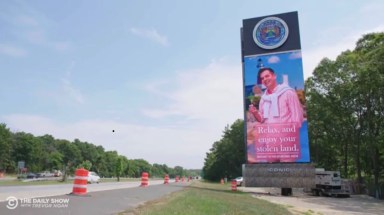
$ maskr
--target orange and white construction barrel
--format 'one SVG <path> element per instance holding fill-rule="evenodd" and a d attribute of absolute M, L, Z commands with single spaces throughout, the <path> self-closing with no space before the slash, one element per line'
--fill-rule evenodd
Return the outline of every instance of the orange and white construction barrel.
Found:
<path fill-rule="evenodd" d="M 236 180 L 232 180 L 231 183 L 231 190 L 233 191 L 237 191 L 237 181 Z"/>
<path fill-rule="evenodd" d="M 83 168 L 80 168 L 75 171 L 75 176 L 74 181 L 72 194 L 77 195 L 86 195 L 87 193 L 88 172 L 89 171 Z"/>
<path fill-rule="evenodd" d="M 142 174 L 141 185 L 140 186 L 144 187 L 148 186 L 148 173 L 147 172 L 143 172 Z"/>
<path fill-rule="evenodd" d="M 169 177 L 167 173 L 164 178 L 164 184 L 169 184 Z"/>

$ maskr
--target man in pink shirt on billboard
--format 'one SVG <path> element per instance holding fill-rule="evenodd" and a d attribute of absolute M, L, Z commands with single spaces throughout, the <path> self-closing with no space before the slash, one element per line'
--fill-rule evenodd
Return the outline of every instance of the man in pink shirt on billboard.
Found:
<path fill-rule="evenodd" d="M 265 87 L 267 88 L 265 93 L 262 95 L 259 106 L 259 110 L 251 104 L 249 110 L 255 117 L 259 122 L 264 123 L 294 123 L 299 129 L 303 121 L 303 109 L 295 90 L 287 85 L 283 84 L 277 84 L 276 75 L 273 69 L 265 67 L 260 69 L 258 74 L 258 78 Z"/>
<path fill-rule="evenodd" d="M 294 162 L 299 159 L 301 153 L 299 132 L 304 118 L 303 113 L 303 109 L 297 94 L 295 90 L 286 84 L 277 84 L 276 75 L 273 69 L 264 67 L 259 70 L 258 75 L 258 81 L 262 83 L 266 88 L 266 90 L 262 96 L 259 105 L 259 110 L 252 103 L 249 108 L 249 112 L 253 115 L 260 124 L 254 130 L 256 154 L 250 156 L 253 162 Z"/>

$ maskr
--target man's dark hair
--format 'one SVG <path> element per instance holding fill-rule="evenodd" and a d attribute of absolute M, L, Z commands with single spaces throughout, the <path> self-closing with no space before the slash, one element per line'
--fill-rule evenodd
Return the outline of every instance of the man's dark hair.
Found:
<path fill-rule="evenodd" d="M 260 68 L 258 72 L 257 80 L 257 84 L 261 84 L 261 80 L 260 76 L 261 74 L 262 73 L 267 70 L 274 74 L 275 74 L 274 70 L 272 68 L 266 67 L 262 67 L 264 68 Z"/>

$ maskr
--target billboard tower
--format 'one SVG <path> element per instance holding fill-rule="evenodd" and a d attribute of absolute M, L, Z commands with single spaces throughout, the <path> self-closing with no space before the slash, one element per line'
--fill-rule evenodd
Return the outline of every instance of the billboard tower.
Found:
<path fill-rule="evenodd" d="M 241 30 L 241 42 L 243 71 L 244 113 L 246 136 L 245 140 L 246 156 L 247 163 L 243 166 L 243 173 L 245 186 L 290 188 L 295 187 L 311 187 L 314 183 L 314 167 L 310 164 L 310 160 L 306 106 L 304 95 L 304 82 L 298 18 L 297 12 L 286 13 L 248 19 L 243 20 L 243 26 Z"/>

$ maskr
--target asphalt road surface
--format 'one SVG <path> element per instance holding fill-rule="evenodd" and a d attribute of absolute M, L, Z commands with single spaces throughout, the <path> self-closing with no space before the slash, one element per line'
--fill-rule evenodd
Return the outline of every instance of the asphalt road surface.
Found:
<path fill-rule="evenodd" d="M 71 193 L 73 188 L 73 184 L 58 184 L 54 185 L 40 185 L 18 186 L 0 186 L 0 202 L 6 201 L 7 198 L 11 196 L 19 199 L 26 198 L 44 197 L 62 195 Z M 116 189 L 121 189 L 126 188 L 137 187 L 142 183 L 139 181 L 132 182 L 105 182 L 97 184 L 87 184 L 87 191 L 91 192 Z M 164 180 L 150 180 L 149 183 L 150 185 L 163 184 Z"/>
<path fill-rule="evenodd" d="M 63 215 L 76 215 L 80 214 L 95 215 L 117 214 L 128 209 L 132 209 L 148 201 L 155 200 L 173 192 L 181 190 L 190 184 L 180 182 L 178 183 L 171 183 L 167 185 L 162 184 L 154 185 L 150 185 L 146 187 L 135 186 L 130 188 L 123 188 L 108 190 L 89 192 L 84 196 L 80 196 L 68 194 L 64 195 L 30 198 L 32 197 L 17 197 L 17 199 L 9 199 L 0 203 L 0 215 L 50 215 L 54 214 Z"/>

